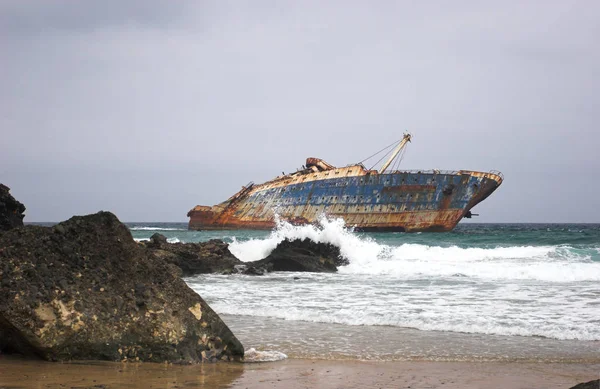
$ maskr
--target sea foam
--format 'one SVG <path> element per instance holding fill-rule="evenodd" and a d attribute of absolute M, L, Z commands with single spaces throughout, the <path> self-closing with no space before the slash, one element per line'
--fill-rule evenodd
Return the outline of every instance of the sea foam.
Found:
<path fill-rule="evenodd" d="M 244 362 L 248 363 L 265 362 L 272 362 L 282 360 L 287 358 L 287 355 L 281 352 L 277 351 L 271 351 L 267 350 L 263 351 L 259 351 L 254 348 L 249 348 L 251 349 L 246 350 L 244 354 Z"/>
<path fill-rule="evenodd" d="M 549 238 L 542 231 L 539 239 L 490 239 L 491 235 L 486 236 L 487 243 L 477 243 L 477 230 L 471 228 L 469 237 L 463 232 L 444 234 L 360 234 L 345 226 L 341 219 L 332 220 L 322 217 L 317 225 L 293 226 L 284 222 L 278 222 L 277 228 L 263 239 L 234 240 L 229 250 L 244 262 L 265 258 L 283 239 L 306 239 L 336 245 L 350 262 L 336 273 L 296 273 L 274 272 L 261 277 L 247 276 L 203 275 L 188 280 L 189 285 L 204 297 L 218 313 L 271 318 L 305 322 L 361 326 L 413 328 L 418 330 L 510 336 L 541 337 L 563 340 L 600 341 L 600 331 L 598 311 L 600 273 L 599 244 L 592 240 L 582 244 L 548 244 Z"/>
<path fill-rule="evenodd" d="M 401 243 L 395 247 L 379 243 L 372 238 L 357 234 L 345 226 L 342 219 L 329 219 L 321 217 L 318 225 L 294 226 L 278 220 L 276 229 L 265 239 L 235 240 L 229 246 L 230 251 L 242 261 L 253 261 L 265 258 L 283 239 L 310 239 L 316 242 L 330 243 L 340 248 L 341 254 L 349 260 L 349 265 L 340 268 L 339 273 L 354 274 L 387 275 L 401 278 L 450 277 L 457 275 L 485 279 L 537 280 L 555 282 L 600 281 L 600 262 L 592 261 L 589 253 L 574 249 L 568 245 L 544 246 L 524 246 L 492 247 L 488 248 L 451 246 L 447 247 L 410 243 Z"/>

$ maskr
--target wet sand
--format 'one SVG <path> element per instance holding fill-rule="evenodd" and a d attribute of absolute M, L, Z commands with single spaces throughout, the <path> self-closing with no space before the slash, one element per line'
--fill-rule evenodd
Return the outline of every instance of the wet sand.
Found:
<path fill-rule="evenodd" d="M 326 389 L 341 388 L 508 388 L 570 388 L 578 383 L 598 379 L 600 375 L 600 364 L 531 363 L 513 362 L 375 362 L 291 359 L 277 362 L 248 364 L 226 363 L 183 366 L 165 364 L 92 362 L 84 363 L 53 363 L 0 356 L 0 389 L 33 388 L 39 389 L 88 388 L 161 388 L 165 389 L 184 388 L 322 388 Z"/>

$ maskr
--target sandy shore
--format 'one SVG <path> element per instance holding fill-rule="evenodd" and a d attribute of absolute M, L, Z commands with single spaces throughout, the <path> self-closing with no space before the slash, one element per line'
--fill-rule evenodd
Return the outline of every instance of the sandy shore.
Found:
<path fill-rule="evenodd" d="M 245 388 L 422 388 L 554 388 L 567 389 L 578 383 L 600 378 L 600 365 L 594 364 L 467 362 L 376 362 L 309 360 L 292 359 L 278 362 L 249 364 L 210 364 L 190 366 L 144 363 L 117 363 L 101 362 L 79 363 L 55 363 L 22 360 L 17 358 L 0 357 L 0 389 L 31 388 L 43 389 L 50 388 L 111 388 Z"/>

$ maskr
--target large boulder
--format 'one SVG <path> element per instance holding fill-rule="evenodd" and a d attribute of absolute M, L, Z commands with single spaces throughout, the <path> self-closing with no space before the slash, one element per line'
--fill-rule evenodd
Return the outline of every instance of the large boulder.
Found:
<path fill-rule="evenodd" d="M 228 244 L 218 239 L 211 240 L 207 242 L 195 243 L 168 243 L 166 237 L 157 233 L 151 237 L 149 241 L 143 243 L 148 249 L 154 257 L 158 258 L 175 265 L 181 269 L 183 276 L 191 276 L 196 274 L 211 273 L 220 273 L 234 268 L 235 266 L 243 263 L 231 254 L 228 248 Z"/>
<path fill-rule="evenodd" d="M 23 222 L 25 206 L 14 198 L 9 192 L 10 188 L 0 183 L 0 231 L 4 231 L 23 226 Z"/>
<path fill-rule="evenodd" d="M 108 211 L 91 215 L 72 218 L 53 227 L 28 226 L 0 233 L 0 352 L 17 352 L 50 360 L 136 360 L 160 362 L 168 361 L 185 363 L 237 359 L 243 356 L 244 348 L 219 317 L 180 277 L 180 270 L 168 263 L 151 255 L 134 241 L 127 227 Z"/>
<path fill-rule="evenodd" d="M 348 261 L 342 256 L 338 247 L 328 243 L 318 243 L 308 239 L 296 239 L 294 240 L 285 240 L 279 243 L 273 251 L 264 259 L 257 261 L 246 263 L 247 268 L 247 272 L 251 270 L 260 274 L 261 272 L 280 271 L 313 272 L 336 272 L 338 266 L 348 265 Z"/>

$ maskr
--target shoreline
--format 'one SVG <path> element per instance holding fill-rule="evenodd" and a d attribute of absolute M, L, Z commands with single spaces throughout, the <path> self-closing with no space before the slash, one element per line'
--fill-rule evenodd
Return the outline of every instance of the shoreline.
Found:
<path fill-rule="evenodd" d="M 153 363 L 131 363 L 84 361 L 60 363 L 26 359 L 2 355 L 0 359 L 0 389 L 37 388 L 41 389 L 68 388 L 224 388 L 322 388 L 326 389 L 341 388 L 483 388 L 570 388 L 580 383 L 600 378 L 600 364 L 533 362 L 444 362 L 422 361 L 380 361 L 288 359 L 276 362 L 244 363 L 224 363 L 189 365 L 180 365 Z"/>
<path fill-rule="evenodd" d="M 282 352 L 292 359 L 312 359 L 380 361 L 482 362 L 553 363 L 577 363 L 600 364 L 600 341 L 590 340 L 565 340 L 528 336 L 467 333 L 377 325 L 366 326 L 296 320 L 259 316 L 237 315 L 221 313 L 221 317 L 242 343 L 249 348 Z M 227 309 L 222 304 L 215 307 L 221 311 Z M 197 289 L 197 293 L 209 296 L 211 295 Z M 194 284 L 186 281 L 194 290 Z M 214 287 L 213 281 L 206 282 Z"/>

